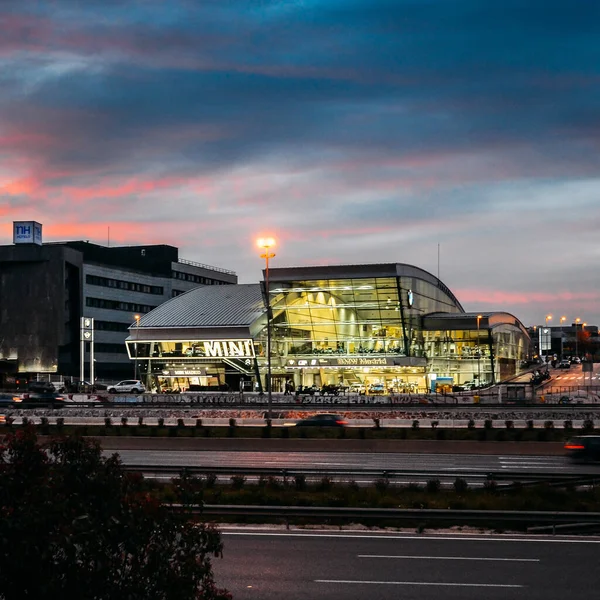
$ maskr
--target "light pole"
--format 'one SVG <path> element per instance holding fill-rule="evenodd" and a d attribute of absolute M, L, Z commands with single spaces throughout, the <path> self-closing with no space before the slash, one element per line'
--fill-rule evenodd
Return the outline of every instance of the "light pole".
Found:
<path fill-rule="evenodd" d="M 566 322 L 566 316 L 561 316 L 560 321 L 561 344 L 560 359 L 563 360 L 563 324 L 565 320 Z"/>
<path fill-rule="evenodd" d="M 545 318 L 545 334 L 547 337 L 548 333 L 548 321 L 552 319 L 552 315 L 548 314 Z M 546 363 L 548 363 L 549 353 L 551 349 L 551 332 L 550 334 L 550 343 L 547 342 L 548 347 L 546 349 L 547 353 L 546 354 Z"/>
<path fill-rule="evenodd" d="M 136 314 L 134 317 L 136 322 L 136 334 L 135 351 L 134 374 L 134 378 L 137 382 L 138 378 L 138 347 L 139 327 L 140 315 Z"/>
<path fill-rule="evenodd" d="M 480 320 L 483 316 L 479 313 L 477 316 L 477 357 L 478 377 L 478 381 L 476 385 L 481 386 L 481 381 L 480 360 L 481 356 L 480 343 Z"/>
<path fill-rule="evenodd" d="M 580 318 L 576 318 L 575 321 L 575 356 L 579 357 L 578 356 L 578 327 L 581 320 Z"/>
<path fill-rule="evenodd" d="M 276 244 L 274 238 L 261 238 L 257 241 L 257 245 L 265 251 L 259 256 L 265 259 L 265 283 L 266 297 L 267 319 L 267 346 L 266 350 L 267 372 L 267 415 L 269 420 L 271 420 L 272 408 L 272 393 L 271 370 L 271 314 L 269 284 L 269 260 L 275 257 L 275 253 L 269 250 Z"/>

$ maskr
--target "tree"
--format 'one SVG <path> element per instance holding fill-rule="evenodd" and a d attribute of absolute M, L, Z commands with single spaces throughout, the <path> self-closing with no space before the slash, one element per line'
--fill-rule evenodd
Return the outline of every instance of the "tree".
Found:
<path fill-rule="evenodd" d="M 222 554 L 222 544 L 219 533 L 212 526 L 191 522 L 188 503 L 179 511 L 169 510 L 150 491 L 150 486 L 141 475 L 125 472 L 117 455 L 107 458 L 103 457 L 99 444 L 74 437 L 55 440 L 45 446 L 39 443 L 32 427 L 8 436 L 0 449 L 0 599 L 7 600 L 32 598 L 38 600 L 73 597 L 83 600 L 223 600 L 231 598 L 228 592 L 215 588 L 210 556 Z M 199 496 L 187 494 L 186 502 L 197 501 Z"/>

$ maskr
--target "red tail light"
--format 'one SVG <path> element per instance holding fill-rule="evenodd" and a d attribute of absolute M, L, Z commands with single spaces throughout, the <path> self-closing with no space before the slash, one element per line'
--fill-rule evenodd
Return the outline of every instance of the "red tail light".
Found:
<path fill-rule="evenodd" d="M 348 423 L 348 421 L 344 420 L 336 420 L 336 424 L 341 425 L 347 425 Z"/>
<path fill-rule="evenodd" d="M 568 444 L 565 444 L 564 448 L 568 450 L 584 450 L 585 448 L 585 446 L 581 444 L 572 444 L 566 443 Z"/>

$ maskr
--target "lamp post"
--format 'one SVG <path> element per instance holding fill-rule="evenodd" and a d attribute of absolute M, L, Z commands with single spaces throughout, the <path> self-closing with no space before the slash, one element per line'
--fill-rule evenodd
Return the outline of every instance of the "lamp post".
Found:
<path fill-rule="evenodd" d="M 478 380 L 477 385 L 480 386 L 481 384 L 480 357 L 481 359 L 480 342 L 480 320 L 483 316 L 479 313 L 477 316 L 477 358 L 478 376 Z"/>
<path fill-rule="evenodd" d="M 267 411 L 268 419 L 271 420 L 272 408 L 272 393 L 271 370 L 271 312 L 269 286 L 269 260 L 275 257 L 275 253 L 269 250 L 276 244 L 274 238 L 261 238 L 257 241 L 257 245 L 265 251 L 259 256 L 265 259 L 265 283 L 266 297 L 267 319 L 267 346 L 266 350 L 267 372 Z"/>
<path fill-rule="evenodd" d="M 560 321 L 561 344 L 560 351 L 560 358 L 562 361 L 563 357 L 563 324 L 565 320 L 566 322 L 566 316 L 561 316 Z"/>
<path fill-rule="evenodd" d="M 548 335 L 547 331 L 548 327 L 548 321 L 552 319 L 552 315 L 548 314 L 545 318 L 545 335 Z M 550 343 L 547 345 L 550 346 L 546 348 L 547 353 L 546 354 L 546 363 L 548 363 L 549 353 L 549 352 L 551 348 L 551 332 L 550 335 Z"/>
<path fill-rule="evenodd" d="M 579 357 L 578 356 L 578 327 L 581 320 L 580 318 L 576 318 L 575 321 L 575 356 Z"/>
<path fill-rule="evenodd" d="M 134 374 L 134 379 L 138 381 L 138 347 L 139 327 L 140 315 L 136 314 L 134 317 L 136 322 L 136 334 L 135 351 Z"/>

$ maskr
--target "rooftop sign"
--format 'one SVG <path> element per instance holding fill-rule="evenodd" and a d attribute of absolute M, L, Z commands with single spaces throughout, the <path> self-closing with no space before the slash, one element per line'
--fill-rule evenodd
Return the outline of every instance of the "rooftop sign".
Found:
<path fill-rule="evenodd" d="M 42 224 L 34 221 L 17 221 L 13 223 L 13 244 L 33 244 L 42 245 Z"/>

